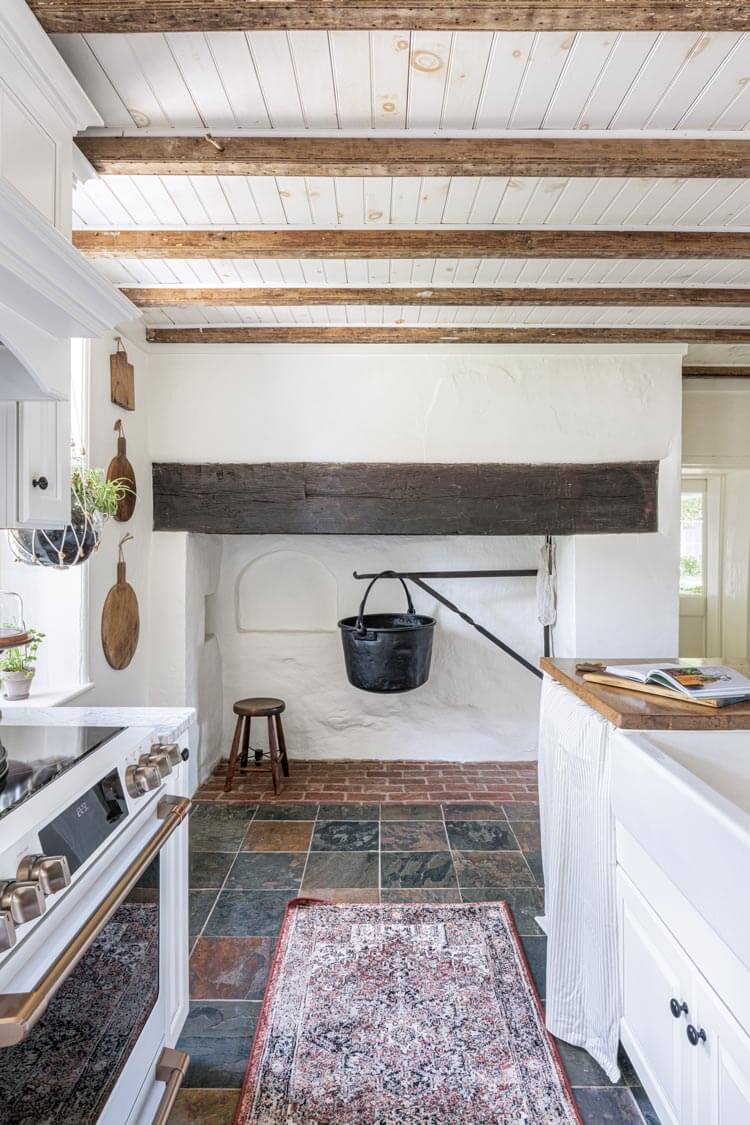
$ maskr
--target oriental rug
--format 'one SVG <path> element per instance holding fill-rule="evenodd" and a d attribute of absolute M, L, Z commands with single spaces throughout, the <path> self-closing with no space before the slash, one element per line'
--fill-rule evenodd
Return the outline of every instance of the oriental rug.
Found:
<path fill-rule="evenodd" d="M 544 1026 L 542 1010 L 506 903 L 337 905 L 301 899 L 288 904 L 235 1117 L 235 1125 L 396 1125 L 419 1123 L 426 1125 L 579 1125 L 581 1121 L 555 1046 Z"/>

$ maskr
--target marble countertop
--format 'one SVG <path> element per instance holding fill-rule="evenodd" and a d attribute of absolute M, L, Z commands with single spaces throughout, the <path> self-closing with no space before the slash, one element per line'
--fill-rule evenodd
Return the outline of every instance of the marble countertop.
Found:
<path fill-rule="evenodd" d="M 15 706 L 4 711 L 0 700 L 0 729 L 5 725 L 95 726 L 151 728 L 156 736 L 176 738 L 185 733 L 196 720 L 196 711 L 192 708 L 130 707 L 56 707 Z"/>

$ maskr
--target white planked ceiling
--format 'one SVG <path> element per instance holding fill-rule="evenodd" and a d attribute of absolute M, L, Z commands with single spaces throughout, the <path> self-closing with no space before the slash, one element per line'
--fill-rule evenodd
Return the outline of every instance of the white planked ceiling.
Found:
<path fill-rule="evenodd" d="M 73 200 L 75 226 L 103 228 L 218 226 L 324 227 L 472 225 L 569 227 L 750 230 L 750 181 L 741 179 L 537 178 L 479 177 L 379 177 L 145 176 L 105 175 L 76 185 Z"/>
<path fill-rule="evenodd" d="M 337 31 L 180 33 L 124 35 L 56 35 L 53 39 L 110 129 L 295 130 L 747 130 L 750 126 L 750 37 L 736 32 L 435 33 L 393 30 L 377 32 Z"/>

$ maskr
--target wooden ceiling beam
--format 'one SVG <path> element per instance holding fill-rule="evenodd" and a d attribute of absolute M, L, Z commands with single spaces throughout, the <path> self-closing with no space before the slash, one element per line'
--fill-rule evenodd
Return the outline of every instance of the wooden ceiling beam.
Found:
<path fill-rule="evenodd" d="M 687 365 L 683 365 L 682 373 L 684 378 L 750 378 L 750 367 L 719 365 L 712 366 L 706 365 Z"/>
<path fill-rule="evenodd" d="M 541 288 L 501 287 L 464 287 L 457 288 L 441 287 L 356 287 L 323 288 L 217 287 L 213 288 L 143 287 L 122 288 L 123 295 L 139 308 L 157 308 L 167 306 L 294 306 L 298 305 L 453 306 L 586 306 L 609 307 L 750 307 L 750 289 L 693 288 L 551 287 Z"/>
<path fill-rule="evenodd" d="M 400 229 L 387 227 L 372 229 L 234 229 L 80 230 L 73 232 L 73 244 L 90 258 L 189 259 L 215 258 L 220 259 L 407 259 L 460 258 L 495 259 L 750 259 L 750 233 L 729 231 L 641 231 L 477 229 Z"/>
<path fill-rule="evenodd" d="M 712 178 L 717 177 L 747 178 L 750 174 L 750 146 L 746 140 L 605 138 L 455 139 L 328 138 L 200 137 L 130 137 L 96 136 L 77 138 L 78 146 L 98 173 L 114 175 L 217 175 L 350 177 L 413 176 L 582 177 Z"/>
<path fill-rule="evenodd" d="M 445 326 L 289 326 L 178 328 L 152 328 L 147 330 L 147 339 L 153 343 L 206 344 L 214 343 L 247 344 L 295 343 L 300 344 L 326 343 L 337 344 L 438 344 L 442 343 L 507 344 L 608 344 L 703 343 L 750 344 L 750 330 L 733 329 L 625 328 L 558 328 L 458 327 Z"/>
<path fill-rule="evenodd" d="M 151 0 L 133 0 L 124 6 L 108 0 L 29 0 L 29 5 L 48 33 L 112 33 L 332 29 L 392 30 L 398 28 L 435 30 L 530 31 L 655 31 L 750 30 L 750 6 L 737 0 L 591 0 L 545 0 L 533 3 L 516 0 L 450 0 L 441 4 L 430 0 L 293 0 Z"/>

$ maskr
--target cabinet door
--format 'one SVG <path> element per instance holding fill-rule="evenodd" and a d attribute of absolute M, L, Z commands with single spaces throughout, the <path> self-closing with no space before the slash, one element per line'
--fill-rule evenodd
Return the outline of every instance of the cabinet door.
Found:
<path fill-rule="evenodd" d="M 621 1038 L 662 1122 L 686 1125 L 693 1119 L 685 1067 L 691 1062 L 685 1030 L 693 1010 L 693 970 L 685 954 L 624 874 L 618 870 L 618 892 L 620 919 L 620 963 L 623 1009 Z M 687 1013 L 679 1010 L 676 1018 L 672 1011 L 673 999 L 677 1006 L 686 1005 Z"/>
<path fill-rule="evenodd" d="M 18 403 L 17 510 L 17 525 L 24 527 L 60 527 L 70 520 L 70 408 L 68 402 L 31 402 Z"/>
<path fill-rule="evenodd" d="M 691 1058 L 695 1082 L 694 1096 L 697 1108 L 696 1120 L 702 1125 L 746 1125 L 750 1120 L 750 1036 L 735 1020 L 728 1010 L 706 983 L 701 980 L 697 986 L 695 1018 L 690 1021 L 700 1037 L 693 1046 L 686 1036 L 685 1044 Z"/>

